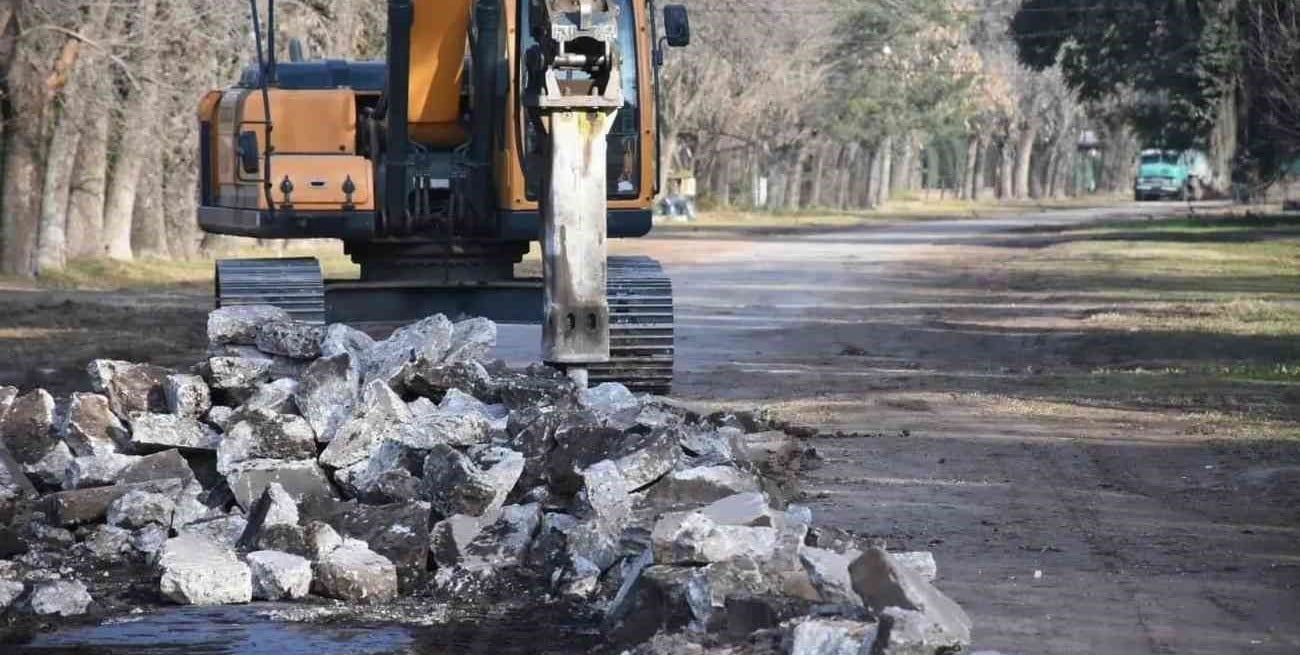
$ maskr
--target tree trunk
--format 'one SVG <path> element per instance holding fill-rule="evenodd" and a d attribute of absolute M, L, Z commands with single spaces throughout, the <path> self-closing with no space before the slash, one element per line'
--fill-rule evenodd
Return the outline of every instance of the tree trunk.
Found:
<path fill-rule="evenodd" d="M 0 198 L 0 272 L 22 276 L 32 276 L 36 245 L 42 187 L 40 148 L 43 138 L 43 120 L 48 94 L 43 80 L 45 67 L 41 62 L 47 55 L 40 50 L 39 39 L 17 40 L 13 45 L 4 81 L 5 101 L 11 105 L 10 119 L 5 126 L 3 194 Z"/>
<path fill-rule="evenodd" d="M 1231 185 L 1232 162 L 1237 150 L 1238 142 L 1238 90 L 1235 82 L 1225 84 L 1226 89 L 1217 104 L 1214 125 L 1211 132 L 1208 155 L 1212 169 L 1212 179 L 1208 181 L 1214 194 L 1225 194 L 1229 192 Z"/>
<path fill-rule="evenodd" d="M 802 189 L 804 181 L 803 164 L 806 154 L 805 148 L 800 147 L 796 153 L 790 169 L 785 200 L 785 208 L 790 211 L 798 211 L 802 206 Z"/>
<path fill-rule="evenodd" d="M 197 225 L 197 199 L 194 191 L 198 183 L 198 164 L 194 153 L 189 150 L 173 150 L 164 160 L 162 171 L 162 211 L 166 220 L 166 247 L 171 256 L 188 259 L 197 255 L 202 238 L 202 234 Z"/>
<path fill-rule="evenodd" d="M 664 129 L 661 133 L 661 147 L 659 161 L 657 166 L 659 195 L 663 195 L 669 192 L 668 180 L 673 168 L 678 142 L 678 132 Z"/>
<path fill-rule="evenodd" d="M 963 168 L 959 199 L 968 200 L 974 199 L 975 178 L 978 164 L 979 146 L 979 138 L 973 134 L 967 137 L 966 156 Z"/>
<path fill-rule="evenodd" d="M 971 199 L 977 201 L 981 199 L 981 196 L 986 185 L 986 177 L 988 166 L 988 141 L 984 138 L 979 138 L 977 142 L 975 171 L 973 181 Z"/>
<path fill-rule="evenodd" d="M 1040 126 L 1034 121 L 1030 121 L 1020 131 L 1016 152 L 1015 176 L 1013 184 L 1013 196 L 1023 199 L 1030 194 L 1030 182 L 1031 166 L 1035 143 Z"/>
<path fill-rule="evenodd" d="M 901 140 L 896 164 L 892 168 L 890 180 L 890 191 L 894 196 L 911 190 L 912 169 L 915 150 L 915 135 L 910 133 Z"/>
<path fill-rule="evenodd" d="M 1002 142 L 999 148 L 1000 153 L 998 179 L 998 198 L 1003 199 L 1011 199 L 1014 195 L 1013 177 L 1015 169 L 1015 157 L 1009 141 Z"/>
<path fill-rule="evenodd" d="M 133 259 L 132 242 L 133 232 L 132 225 L 142 168 L 148 156 L 157 157 L 156 144 L 152 134 L 158 92 L 156 84 L 151 81 L 156 59 L 151 49 L 142 48 L 136 64 L 138 87 L 132 89 L 127 99 L 121 129 L 120 141 L 109 177 L 110 181 L 105 202 L 104 237 L 106 254 L 113 259 L 128 260 Z M 152 26 L 157 0 L 140 0 L 136 15 L 137 22 L 131 35 L 136 39 L 144 40 Z"/>
<path fill-rule="evenodd" d="M 823 187 L 823 178 L 826 173 L 825 168 L 826 155 L 830 147 L 825 144 L 819 144 L 814 150 L 814 158 L 811 171 L 812 177 L 810 181 L 809 190 L 806 206 L 811 207 L 823 207 L 822 193 Z"/>
<path fill-rule="evenodd" d="M 140 167 L 140 185 L 133 204 L 131 243 L 133 253 L 142 257 L 167 257 L 170 253 L 167 246 L 167 225 L 163 206 L 162 179 L 162 156 L 158 153 L 147 153 Z"/>
<path fill-rule="evenodd" d="M 78 127 L 70 117 L 65 115 L 60 117 L 54 129 L 46 154 L 39 220 L 35 271 L 37 275 L 64 268 L 67 261 L 69 192 L 73 169 L 80 138 Z M 76 111 L 74 107 L 80 103 L 70 100 L 74 97 L 70 93 L 68 105 L 63 108 L 63 112 Z"/>
<path fill-rule="evenodd" d="M 876 187 L 877 193 L 874 204 L 877 207 L 882 207 L 889 201 L 894 167 L 894 138 L 890 136 L 885 138 L 880 147 L 879 181 Z"/>
<path fill-rule="evenodd" d="M 1050 160 L 1050 152 L 1045 148 L 1039 147 L 1037 153 L 1033 154 L 1028 187 L 1029 197 L 1033 199 L 1040 199 L 1043 197 L 1045 177 L 1044 173 Z"/>
<path fill-rule="evenodd" d="M 731 204 L 731 186 L 733 157 L 725 153 L 720 153 L 719 158 L 722 161 L 715 161 L 715 165 L 719 182 L 716 186 L 715 192 L 718 204 L 722 207 L 729 207 Z"/>
<path fill-rule="evenodd" d="M 851 183 L 853 162 L 852 157 L 852 144 L 841 144 L 836 153 L 834 174 L 834 184 L 832 188 L 833 198 L 833 207 L 842 210 L 846 208 L 849 202 L 848 191 Z"/>
<path fill-rule="evenodd" d="M 102 234 L 108 160 L 108 148 L 111 123 L 108 109 L 102 102 L 95 102 L 92 106 L 81 136 L 69 194 L 68 233 L 68 258 L 97 256 L 102 254 L 103 247 Z"/>

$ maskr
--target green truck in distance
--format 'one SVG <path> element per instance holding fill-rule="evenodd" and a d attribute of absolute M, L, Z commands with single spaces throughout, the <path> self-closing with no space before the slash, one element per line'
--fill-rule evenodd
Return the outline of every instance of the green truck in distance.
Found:
<path fill-rule="evenodd" d="M 1203 197 L 1212 176 L 1208 159 L 1204 153 L 1194 150 L 1179 151 L 1173 150 L 1148 149 L 1142 151 L 1139 157 L 1134 192 L 1136 201 L 1168 199 L 1189 200 L 1199 200 Z"/>

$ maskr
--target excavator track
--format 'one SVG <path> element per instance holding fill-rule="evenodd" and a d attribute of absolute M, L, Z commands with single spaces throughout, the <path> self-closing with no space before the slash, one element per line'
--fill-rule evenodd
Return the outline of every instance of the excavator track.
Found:
<path fill-rule="evenodd" d="M 611 362 L 589 366 L 590 383 L 618 382 L 637 392 L 664 394 L 670 392 L 674 362 L 674 308 L 671 281 L 657 260 L 643 256 L 608 258 L 607 294 L 610 312 L 610 338 Z"/>
<path fill-rule="evenodd" d="M 637 392 L 665 394 L 671 389 L 674 358 L 674 311 L 671 282 L 657 261 L 647 256 L 609 257 L 608 262 L 607 293 L 610 310 L 610 335 L 611 361 L 589 367 L 589 383 L 618 382 Z M 266 304 L 282 307 L 297 320 L 322 325 L 326 320 L 325 286 L 319 262 L 312 258 L 219 260 L 216 265 L 215 306 Z"/>
<path fill-rule="evenodd" d="M 296 320 L 314 324 L 325 324 L 325 299 L 324 282 L 319 262 L 313 258 L 285 258 L 281 259 L 238 259 L 218 260 L 216 264 L 215 287 L 215 307 L 265 304 L 279 307 L 285 310 Z"/>

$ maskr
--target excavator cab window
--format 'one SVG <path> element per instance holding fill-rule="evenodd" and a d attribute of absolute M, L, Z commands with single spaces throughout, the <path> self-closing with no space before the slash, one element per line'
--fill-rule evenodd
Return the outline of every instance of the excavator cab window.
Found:
<path fill-rule="evenodd" d="M 613 0 L 619 7 L 620 76 L 622 81 L 624 104 L 617 114 L 607 139 L 607 192 L 609 198 L 636 198 L 640 192 L 640 105 L 635 18 L 633 13 L 632 0 Z M 524 149 L 523 166 L 526 185 L 526 195 L 529 200 L 537 200 L 540 187 L 540 177 L 544 163 L 538 131 L 540 127 L 524 116 Z M 533 29 L 533 17 L 541 11 L 540 0 L 520 0 L 519 25 L 520 42 L 518 52 L 525 53 L 539 44 Z M 520 56 L 520 88 L 528 88 L 526 57 Z"/>

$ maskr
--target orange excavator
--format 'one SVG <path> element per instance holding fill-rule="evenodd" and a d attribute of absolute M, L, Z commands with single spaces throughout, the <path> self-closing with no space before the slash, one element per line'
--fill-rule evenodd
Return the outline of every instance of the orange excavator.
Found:
<path fill-rule="evenodd" d="M 216 264 L 216 305 L 274 304 L 304 321 L 359 323 L 411 321 L 428 315 L 485 316 L 504 323 L 542 323 L 542 358 L 582 382 L 619 381 L 636 390 L 663 392 L 671 385 L 673 362 L 672 284 L 656 261 L 643 257 L 607 257 L 606 240 L 648 234 L 658 180 L 657 72 L 667 46 L 687 46 L 690 26 L 684 6 L 666 5 L 661 36 L 653 0 L 389 0 L 386 61 L 304 61 L 299 43 L 291 43 L 289 61 L 276 60 L 275 0 L 268 0 L 265 21 L 251 1 L 258 61 L 232 87 L 207 93 L 200 103 L 200 225 L 206 232 L 269 239 L 339 239 L 360 270 L 360 279 L 324 280 L 317 259 L 223 259 Z M 533 242 L 541 242 L 542 279 L 520 278 L 513 272 Z"/>

